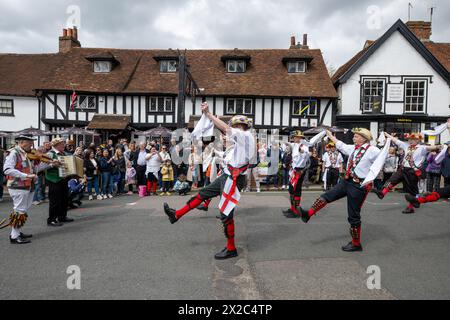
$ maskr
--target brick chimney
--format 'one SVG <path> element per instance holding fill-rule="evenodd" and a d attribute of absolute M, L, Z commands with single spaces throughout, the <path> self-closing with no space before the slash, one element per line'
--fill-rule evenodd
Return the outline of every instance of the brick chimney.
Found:
<path fill-rule="evenodd" d="M 431 26 L 431 22 L 421 21 L 408 21 L 406 24 L 411 31 L 423 42 L 430 41 L 430 39 L 432 32 Z"/>
<path fill-rule="evenodd" d="M 296 39 L 295 36 L 292 36 L 291 39 L 290 48 L 288 49 L 307 49 L 309 48 L 307 44 L 307 34 L 304 34 L 303 37 L 303 44 L 299 43 L 301 42 L 296 43 Z"/>
<path fill-rule="evenodd" d="M 62 53 L 66 53 L 68 52 L 73 48 L 82 46 L 78 40 L 78 31 L 76 26 L 74 26 L 73 29 L 63 29 L 63 35 L 59 37 L 59 52 Z"/>

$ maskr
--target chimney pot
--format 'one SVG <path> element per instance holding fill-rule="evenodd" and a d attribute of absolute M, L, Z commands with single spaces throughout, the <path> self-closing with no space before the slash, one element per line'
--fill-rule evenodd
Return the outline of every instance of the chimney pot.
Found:
<path fill-rule="evenodd" d="M 296 45 L 296 41 L 295 36 L 291 36 L 291 46 L 295 46 Z"/>
<path fill-rule="evenodd" d="M 67 32 L 67 36 L 70 37 L 72 37 L 72 29 L 70 28 L 68 28 Z"/>
<path fill-rule="evenodd" d="M 67 37 L 67 29 L 63 29 L 63 37 Z"/>
<path fill-rule="evenodd" d="M 303 34 L 303 46 L 307 47 L 308 46 L 307 39 L 308 35 L 307 34 Z"/>
<path fill-rule="evenodd" d="M 78 35 L 77 28 L 75 25 L 73 28 L 73 38 L 76 40 L 78 40 Z"/>

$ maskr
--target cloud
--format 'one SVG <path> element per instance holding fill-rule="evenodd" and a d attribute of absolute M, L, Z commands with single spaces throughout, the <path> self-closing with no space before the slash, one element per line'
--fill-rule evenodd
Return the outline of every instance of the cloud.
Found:
<path fill-rule="evenodd" d="M 215 48 L 288 48 L 291 35 L 296 35 L 300 41 L 303 33 L 307 33 L 310 47 L 321 49 L 326 60 L 335 67 L 340 66 L 361 49 L 367 39 L 373 40 L 379 37 L 399 18 L 407 21 L 408 2 L 413 2 L 412 19 L 429 20 L 428 9 L 431 5 L 431 0 L 360 0 L 317 0 L 313 1 L 305 0 L 171 0 L 167 1 L 147 0 L 120 1 L 116 0 L 42 0 L 38 1 L 26 0 L 0 0 L 0 11 L 2 15 L 0 22 L 0 52 L 32 53 L 37 52 L 57 52 L 58 37 L 69 19 L 70 15 L 66 13 L 69 6 L 74 5 L 80 8 L 81 28 L 79 32 L 79 39 L 84 47 L 147 48 L 178 48 L 182 49 Z M 437 7 L 433 20 L 433 41 L 449 42 L 450 22 L 447 18 L 450 14 L 450 3 L 445 0 L 437 0 L 432 3 Z M 374 13 L 367 10 L 371 6 L 376 6 L 375 19 L 377 23 L 373 24 Z"/>

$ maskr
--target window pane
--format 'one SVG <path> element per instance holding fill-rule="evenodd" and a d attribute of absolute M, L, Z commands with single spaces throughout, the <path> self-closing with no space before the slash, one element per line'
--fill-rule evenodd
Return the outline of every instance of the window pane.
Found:
<path fill-rule="evenodd" d="M 299 115 L 300 113 L 300 101 L 298 100 L 294 100 L 293 105 L 293 115 Z"/>
<path fill-rule="evenodd" d="M 228 104 L 227 111 L 229 114 L 233 114 L 235 113 L 234 106 L 234 101 L 235 100 L 232 99 L 228 100 Z"/>
<path fill-rule="evenodd" d="M 172 61 L 174 60 L 168 62 L 168 71 L 171 72 L 176 72 L 177 62 L 178 61 Z"/>
<path fill-rule="evenodd" d="M 305 62 L 301 61 L 299 62 L 298 63 L 298 72 L 305 72 Z"/>
<path fill-rule="evenodd" d="M 237 70 L 235 71 L 240 72 L 244 72 L 245 70 L 245 62 L 243 61 L 238 61 L 237 64 Z"/>
<path fill-rule="evenodd" d="M 150 101 L 150 111 L 157 111 L 157 102 L 156 98 L 151 98 Z"/>
<path fill-rule="evenodd" d="M 228 68 L 228 72 L 236 72 L 236 65 L 235 61 L 229 61 L 227 62 Z"/>
<path fill-rule="evenodd" d="M 163 111 L 164 111 L 164 98 L 158 98 L 158 112 Z"/>
<path fill-rule="evenodd" d="M 160 64 L 160 72 L 167 72 L 168 70 L 168 68 L 167 61 L 161 61 Z"/>
<path fill-rule="evenodd" d="M 244 113 L 247 114 L 251 114 L 252 112 L 252 101 L 250 100 L 245 100 L 245 106 Z"/>
<path fill-rule="evenodd" d="M 236 99 L 236 114 L 243 114 L 243 99 Z"/>
<path fill-rule="evenodd" d="M 168 98 L 166 100 L 166 106 L 165 111 L 170 112 L 172 111 L 172 99 Z"/>

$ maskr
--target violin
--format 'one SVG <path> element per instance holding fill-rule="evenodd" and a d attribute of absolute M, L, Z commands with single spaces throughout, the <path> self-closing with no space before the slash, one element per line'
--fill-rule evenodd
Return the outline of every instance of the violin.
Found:
<path fill-rule="evenodd" d="M 32 161 L 39 161 L 45 163 L 50 163 L 54 162 L 54 159 L 43 153 L 39 152 L 35 150 L 31 150 L 31 151 L 27 153 L 27 158 Z"/>

